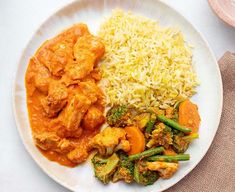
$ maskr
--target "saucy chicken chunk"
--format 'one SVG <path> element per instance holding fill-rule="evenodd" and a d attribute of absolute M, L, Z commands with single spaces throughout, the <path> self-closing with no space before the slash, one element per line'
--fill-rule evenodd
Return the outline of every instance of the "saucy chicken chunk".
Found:
<path fill-rule="evenodd" d="M 93 70 L 95 59 L 94 55 L 89 51 L 87 50 L 80 50 L 81 58 L 80 56 L 79 60 L 73 61 L 67 64 L 65 68 L 66 75 L 72 80 L 79 80 L 87 76 Z"/>
<path fill-rule="evenodd" d="M 78 146 L 77 148 L 69 152 L 67 156 L 69 160 L 71 160 L 73 162 L 77 163 L 81 163 L 87 159 L 89 155 L 89 154 L 86 148 L 81 147 L 83 146 Z"/>
<path fill-rule="evenodd" d="M 53 75 L 57 76 L 61 76 L 63 72 L 63 70 L 68 61 L 69 57 L 65 52 L 59 50 L 52 52 L 54 51 L 44 49 L 40 51 L 39 50 L 38 56 L 38 60 L 46 66 Z"/>
<path fill-rule="evenodd" d="M 84 78 L 91 73 L 97 61 L 98 60 L 103 56 L 105 49 L 103 44 L 99 38 L 89 34 L 79 37 L 78 39 L 74 46 L 74 55 L 75 59 L 71 62 L 68 63 L 65 68 L 66 78 L 65 77 L 66 84 L 73 84 L 73 81 L 79 80 Z"/>
<path fill-rule="evenodd" d="M 43 93 L 43 94 L 47 94 L 48 92 L 49 84 L 51 80 L 51 76 L 49 70 L 35 58 L 32 58 L 30 61 L 30 71 L 27 76 L 26 79 L 27 84 L 30 86 L 30 94 L 33 94 L 34 90 L 36 89 Z"/>
<path fill-rule="evenodd" d="M 70 131 L 77 130 L 80 125 L 82 119 L 89 108 L 91 104 L 91 101 L 85 96 L 81 94 L 75 94 L 68 103 L 64 110 L 62 111 L 59 117 L 59 121 L 61 121 L 62 125 L 63 125 L 67 128 L 66 129 Z"/>
<path fill-rule="evenodd" d="M 92 53 L 95 59 L 95 60 L 99 60 L 103 55 L 105 50 L 104 44 L 102 42 L 100 38 L 94 36 L 89 34 L 90 35 L 86 35 L 79 37 L 74 47 L 74 54 L 76 59 L 79 60 L 82 58 L 83 58 L 82 52 L 79 50 L 87 50 Z"/>
<path fill-rule="evenodd" d="M 61 153 L 67 152 L 73 150 L 75 147 L 73 143 L 68 140 L 64 139 L 62 139 L 55 134 L 56 133 L 50 132 L 44 132 L 40 134 L 35 134 L 34 137 L 35 142 L 37 146 L 44 150 L 50 150 L 55 151 Z"/>
<path fill-rule="evenodd" d="M 55 38 L 51 40 L 45 42 L 36 53 L 36 58 L 44 65 L 48 68 L 52 75 L 59 76 L 63 74 L 65 66 L 72 61 L 73 61 L 73 48 L 74 44 L 80 36 L 82 36 L 89 33 L 87 26 L 83 24 L 77 24 L 62 33 Z"/>
<path fill-rule="evenodd" d="M 93 130 L 103 123 L 105 120 L 103 113 L 97 108 L 93 106 L 89 108 L 85 116 L 84 117 L 82 124 L 82 126 L 85 128 L 83 129 Z"/>
<path fill-rule="evenodd" d="M 44 109 L 48 117 L 52 117 L 56 116 L 59 111 L 61 111 L 66 104 L 67 102 L 68 93 L 65 85 L 64 85 L 58 81 L 51 81 L 49 85 L 48 97 L 42 99 L 41 102 Z"/>
<path fill-rule="evenodd" d="M 101 74 L 98 67 L 94 68 L 98 61 L 104 54 L 104 45 L 100 39 L 90 34 L 85 24 L 78 24 L 64 31 L 56 37 L 46 41 L 38 50 L 30 60 L 26 75 L 27 102 L 31 126 L 35 143 L 46 157 L 63 165 L 73 166 L 86 160 L 89 154 L 89 145 L 90 141 L 99 131 L 101 126 L 104 121 L 104 97 L 102 91 L 96 84 L 101 78 Z"/>
<path fill-rule="evenodd" d="M 64 126 L 60 124 L 58 124 L 57 128 L 55 125 L 56 134 L 62 138 L 78 138 L 82 135 L 83 131 L 83 128 L 82 127 L 78 127 L 78 128 L 73 130 L 69 130 Z"/>
<path fill-rule="evenodd" d="M 80 82 L 78 85 L 79 90 L 81 90 L 81 92 L 89 98 L 92 103 L 92 104 L 97 102 L 100 98 L 102 101 L 103 97 L 103 94 L 101 90 L 97 85 L 95 82 L 90 81 L 86 81 L 84 82 Z"/>

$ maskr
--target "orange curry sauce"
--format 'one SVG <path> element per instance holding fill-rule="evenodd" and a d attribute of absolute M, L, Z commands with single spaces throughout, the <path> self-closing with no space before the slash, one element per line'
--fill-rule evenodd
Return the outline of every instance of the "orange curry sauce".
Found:
<path fill-rule="evenodd" d="M 90 34 L 85 24 L 77 24 L 63 32 L 54 38 L 46 41 L 37 51 L 34 56 L 30 59 L 25 78 L 25 82 L 27 93 L 27 103 L 30 123 L 34 140 L 36 145 L 42 153 L 49 159 L 57 162 L 63 165 L 72 167 L 83 162 L 88 158 L 90 150 L 90 139 L 100 131 L 100 126 L 104 123 L 105 119 L 103 115 L 104 109 L 104 96 L 101 90 L 96 84 L 101 78 L 101 74 L 97 66 L 98 62 L 103 55 L 105 51 L 104 45 L 100 39 Z"/>

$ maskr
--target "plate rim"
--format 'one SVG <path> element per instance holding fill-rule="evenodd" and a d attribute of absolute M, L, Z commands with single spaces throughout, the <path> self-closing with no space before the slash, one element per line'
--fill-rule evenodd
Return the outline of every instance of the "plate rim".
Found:
<path fill-rule="evenodd" d="M 33 40 L 35 36 L 42 26 L 52 19 L 54 15 L 58 14 L 61 11 L 73 5 L 73 4 L 80 3 L 85 0 L 74 0 L 54 10 L 47 18 L 43 20 L 33 32 L 22 51 L 17 61 L 16 69 L 15 73 L 13 77 L 12 92 L 12 105 L 15 123 L 22 142 L 25 148 L 30 155 L 31 158 L 33 159 L 43 172 L 59 184 L 64 187 L 74 192 L 74 188 L 64 182 L 49 172 L 40 162 L 30 150 L 28 145 L 24 139 L 23 133 L 20 128 L 21 127 L 18 118 L 18 116 L 16 108 L 16 94 L 17 76 L 21 62 L 23 58 L 25 52 Z M 220 94 L 220 98 L 217 115 L 218 113 L 218 115 L 216 119 L 216 127 L 213 131 L 212 135 L 211 140 L 209 143 L 200 160 L 199 160 L 191 167 L 187 170 L 185 172 L 182 177 L 177 178 L 175 183 L 170 185 L 165 186 L 164 188 L 160 189 L 160 192 L 170 188 L 171 187 L 172 187 L 178 183 L 194 169 L 202 160 L 205 156 L 211 146 L 211 145 L 218 130 L 222 114 L 223 104 L 223 86 L 221 74 L 217 60 L 214 53 L 211 48 L 208 42 L 202 33 L 195 26 L 192 22 L 191 22 L 182 14 L 176 9 L 167 3 L 162 0 L 157 0 L 157 1 L 175 12 L 183 18 L 198 34 L 205 44 L 206 47 L 212 57 L 213 60 L 215 64 L 215 68 L 217 72 L 218 76 L 219 83 L 218 86 L 221 91 Z"/>

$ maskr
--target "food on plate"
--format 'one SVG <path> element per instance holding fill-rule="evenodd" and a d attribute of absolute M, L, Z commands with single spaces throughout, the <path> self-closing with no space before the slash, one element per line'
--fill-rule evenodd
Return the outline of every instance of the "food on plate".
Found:
<path fill-rule="evenodd" d="M 106 49 L 104 56 L 101 60 L 101 66 L 103 74 L 100 84 L 106 96 L 106 104 L 109 108 L 106 114 L 106 121 L 109 126 L 91 140 L 91 148 L 98 148 L 97 153 L 93 156 L 92 161 L 95 174 L 98 180 L 105 184 L 112 182 L 116 182 L 121 180 L 129 184 L 135 182 L 141 185 L 151 185 L 156 182 L 159 178 L 165 179 L 169 179 L 176 173 L 179 168 L 179 161 L 186 161 L 190 160 L 190 154 L 184 154 L 193 140 L 199 137 L 198 131 L 201 121 L 197 105 L 191 102 L 189 98 L 196 93 L 196 87 L 199 83 L 192 65 L 192 54 L 191 47 L 186 43 L 182 34 L 178 29 L 159 26 L 156 22 L 144 17 L 120 10 L 115 10 L 110 17 L 102 25 L 99 32 L 99 36 L 103 39 Z M 128 149 L 117 147 L 121 144 L 118 134 L 114 134 L 118 130 L 122 132 L 122 136 L 129 145 Z M 105 171 L 108 165 L 109 171 Z M 110 145 L 110 150 L 106 147 Z M 100 176 L 105 174 L 105 178 Z"/>
<path fill-rule="evenodd" d="M 123 129 L 125 130 L 127 137 L 128 141 L 130 142 L 131 150 L 128 151 L 129 156 L 130 155 L 138 153 L 144 151 L 145 147 L 145 140 L 144 135 L 137 126 L 128 126 Z"/>
<path fill-rule="evenodd" d="M 130 12 L 125 12 L 121 10 L 115 10 L 112 14 L 101 26 L 98 34 L 103 40 L 106 48 L 106 52 L 101 62 L 101 66 L 103 71 L 103 77 L 101 83 L 102 88 L 106 95 L 107 104 L 111 106 L 118 105 L 129 105 L 141 109 L 145 109 L 149 107 L 157 106 L 165 109 L 173 105 L 177 102 L 189 97 L 196 93 L 196 87 L 198 83 L 197 77 L 192 65 L 192 52 L 190 47 L 185 41 L 182 32 L 178 29 L 170 27 L 162 27 L 157 22 L 145 17 L 135 15 Z"/>
<path fill-rule="evenodd" d="M 94 167 L 95 172 L 95 176 L 101 181 L 105 184 L 108 184 L 111 178 L 117 167 L 119 162 L 119 158 L 116 153 L 113 153 L 111 156 L 105 159 L 102 158 L 97 155 L 96 155 L 92 158 L 92 162 Z"/>
<path fill-rule="evenodd" d="M 113 175 L 112 182 L 116 182 L 118 181 L 123 180 L 127 183 L 129 183 L 133 182 L 134 167 L 134 163 L 133 162 L 128 160 L 128 156 L 124 153 L 120 153 L 119 156 L 119 165 L 114 174 Z"/>
<path fill-rule="evenodd" d="M 147 186 L 145 185 L 151 185 L 159 179 L 159 176 L 158 172 L 149 170 L 147 167 L 145 162 L 143 161 L 139 161 L 135 163 L 134 172 L 134 178 L 135 182 L 141 185 Z"/>
<path fill-rule="evenodd" d="M 127 120 L 131 120 L 129 119 L 130 113 L 130 109 L 129 109 L 124 105 L 120 106 L 113 107 L 111 110 L 109 110 L 106 116 L 107 122 L 109 125 L 114 126 L 122 127 L 128 124 Z"/>
<path fill-rule="evenodd" d="M 35 54 L 30 60 L 26 74 L 25 81 L 27 92 L 27 103 L 30 122 L 35 143 L 42 153 L 51 160 L 56 161 L 63 165 L 70 166 L 74 166 L 84 161 L 88 158 L 90 150 L 90 139 L 100 131 L 100 126 L 105 122 L 104 111 L 104 94 L 97 84 L 101 78 L 101 74 L 98 66 L 98 62 L 105 52 L 105 47 L 100 38 L 92 35 L 85 24 L 77 24 L 42 44 Z"/>
<path fill-rule="evenodd" d="M 180 113 L 180 109 L 185 106 L 185 102 L 190 102 L 190 105 L 197 106 L 188 100 L 180 102 L 178 107 L 170 107 L 164 110 L 156 107 L 144 110 L 136 109 L 131 106 L 125 106 L 125 113 L 118 113 L 126 116 L 125 121 L 129 123 L 123 127 L 123 123 L 118 127 L 112 127 L 113 121 L 108 122 L 110 127 L 106 128 L 92 139 L 93 148 L 97 148 L 97 140 L 108 143 L 111 147 L 108 154 L 107 151 L 107 145 L 103 144 L 106 148 L 98 150 L 96 154 L 92 159 L 95 175 L 99 180 L 105 184 L 122 180 L 127 183 L 135 182 L 142 185 L 152 185 L 158 178 L 167 179 L 171 178 L 179 168 L 179 161 L 188 161 L 190 158 L 190 154 L 183 154 L 188 148 L 191 142 L 199 136 L 197 132 L 193 132 L 193 130 L 197 130 L 200 122 L 200 117 L 197 108 L 193 107 L 188 107 L 188 113 L 193 114 L 192 116 L 184 113 Z M 120 142 L 118 134 L 115 134 L 116 130 L 122 131 L 122 136 L 129 145 L 128 150 L 125 148 L 117 148 L 120 150 L 114 150 L 114 146 L 118 146 Z M 112 171 L 110 171 L 105 179 L 101 178 L 100 175 L 103 170 L 98 165 L 103 166 L 112 165 Z M 117 115 L 117 109 L 123 109 L 123 106 L 115 106 L 107 111 L 108 117 L 116 117 Z M 194 123 L 190 128 L 180 124 L 179 119 L 189 118 L 193 122 L 199 122 L 198 124 Z M 115 154 L 115 162 L 111 163 L 110 158 Z M 127 116 L 127 111 L 131 111 L 133 111 Z M 119 112 L 123 112 L 123 110 L 118 110 Z M 121 118 L 119 114 L 117 118 Z"/>
<path fill-rule="evenodd" d="M 91 145 L 93 148 L 97 148 L 100 154 L 104 156 L 108 156 L 119 150 L 122 150 L 126 152 L 130 151 L 130 144 L 126 136 L 127 135 L 125 130 L 121 128 L 117 128 L 113 127 L 113 128 L 108 127 L 100 133 L 95 136 L 92 140 Z"/>
<path fill-rule="evenodd" d="M 158 172 L 160 177 L 164 179 L 168 179 L 168 178 L 172 177 L 172 176 L 177 170 L 179 165 L 178 163 L 164 162 L 157 161 L 155 162 L 148 162 L 146 163 L 147 169 L 152 171 L 156 171 Z"/>
<path fill-rule="evenodd" d="M 197 105 L 194 104 L 187 99 L 188 100 L 183 101 L 179 107 L 179 123 L 192 129 L 192 132 L 196 133 L 198 130 L 200 122 L 200 117 L 198 113 L 197 114 L 198 109 Z"/>
<path fill-rule="evenodd" d="M 160 26 L 153 20 L 120 10 L 115 10 L 110 17 L 103 23 L 97 36 L 92 35 L 85 24 L 76 24 L 55 37 L 45 42 L 41 46 L 30 60 L 25 78 L 29 118 L 35 143 L 39 150 L 49 159 L 63 165 L 73 167 L 87 160 L 89 155 L 94 152 L 91 160 L 96 178 L 105 184 L 121 181 L 129 184 L 135 182 L 141 185 L 153 185 L 159 178 L 169 179 L 176 173 L 180 166 L 179 161 L 190 161 L 190 155 L 185 153 L 192 142 L 199 137 L 198 131 L 201 121 L 197 105 L 188 99 L 196 93 L 198 82 L 192 63 L 192 53 L 191 48 L 186 42 L 182 34 L 178 29 Z M 104 129 L 100 129 L 104 124 Z"/>
<path fill-rule="evenodd" d="M 168 155 L 159 155 L 153 156 L 148 158 L 149 161 L 164 161 L 168 162 L 181 161 L 186 161 L 190 159 L 190 155 L 188 154 L 182 154 L 176 155 L 175 151 L 174 154 Z"/>
<path fill-rule="evenodd" d="M 152 148 L 140 153 L 136 153 L 132 155 L 129 155 L 128 160 L 131 161 L 137 160 L 140 159 L 151 156 L 157 154 L 158 154 L 164 151 L 164 148 L 162 147 L 155 147 L 157 148 Z"/>

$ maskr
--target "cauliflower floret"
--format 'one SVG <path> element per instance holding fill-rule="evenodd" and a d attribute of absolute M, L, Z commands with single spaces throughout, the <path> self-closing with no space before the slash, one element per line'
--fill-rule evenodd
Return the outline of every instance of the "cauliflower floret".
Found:
<path fill-rule="evenodd" d="M 122 150 L 126 152 L 128 152 L 130 149 L 130 144 L 128 140 L 121 140 L 119 144 L 116 146 L 115 151 Z"/>
<path fill-rule="evenodd" d="M 158 162 L 158 161 L 156 162 L 147 162 L 147 168 L 152 171 L 158 171 L 161 178 L 166 179 L 170 178 L 178 169 L 179 165 L 178 163 L 162 162 Z"/>
<path fill-rule="evenodd" d="M 126 140 L 126 134 L 125 130 L 121 128 L 117 128 L 113 127 L 114 128 L 108 127 L 100 133 L 95 136 L 92 140 L 92 144 L 90 145 L 94 148 L 97 148 L 100 154 L 104 156 L 108 156 L 115 152 L 119 150 L 124 150 L 122 151 L 128 152 L 130 149 L 130 145 L 129 141 Z"/>

